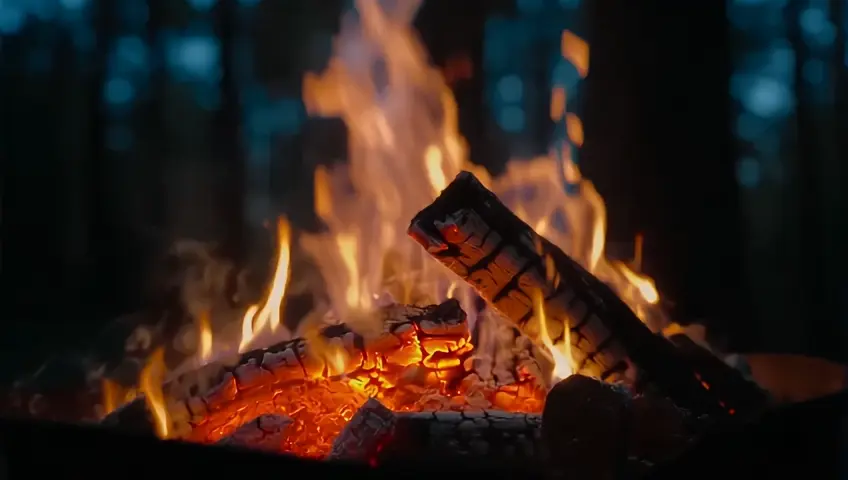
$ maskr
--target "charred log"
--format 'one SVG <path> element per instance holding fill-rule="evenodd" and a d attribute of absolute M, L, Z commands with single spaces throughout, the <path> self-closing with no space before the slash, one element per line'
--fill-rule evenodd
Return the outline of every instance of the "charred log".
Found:
<path fill-rule="evenodd" d="M 335 440 L 328 458 L 335 460 L 348 460 L 365 462 L 375 458 L 387 440 L 391 437 L 395 427 L 396 414 L 381 404 L 378 400 L 371 398 L 361 407 Z"/>
<path fill-rule="evenodd" d="M 573 375 L 555 385 L 548 395 L 542 417 L 541 437 L 549 456 L 549 469 L 554 478 L 614 478 L 617 472 L 623 469 L 626 447 L 624 443 L 625 431 L 624 426 L 628 414 L 627 410 L 631 397 L 625 390 L 581 375 Z"/>
<path fill-rule="evenodd" d="M 768 403 L 768 396 L 759 386 L 745 378 L 740 371 L 727 364 L 684 334 L 676 334 L 669 337 L 670 341 L 676 345 L 683 356 L 694 365 L 703 385 L 716 393 L 722 400 L 730 414 L 762 411 Z"/>
<path fill-rule="evenodd" d="M 290 418 L 279 415 L 267 414 L 261 415 L 255 419 L 243 425 L 231 434 L 219 441 L 218 445 L 231 446 L 260 450 L 270 452 L 280 452 L 285 438 L 285 431 L 292 422 Z"/>
<path fill-rule="evenodd" d="M 417 214 L 407 232 L 434 257 L 457 274 L 522 331 L 539 344 L 539 327 L 534 316 L 532 296 L 541 292 L 547 317 L 547 331 L 555 340 L 563 339 L 566 327 L 571 333 L 572 348 L 579 370 L 608 381 L 624 381 L 639 391 L 647 381 L 681 406 L 703 413 L 725 413 L 721 399 L 702 385 L 694 366 L 683 357 L 671 343 L 650 331 L 613 290 L 518 218 L 469 172 L 461 172 L 433 203 Z"/>
<path fill-rule="evenodd" d="M 644 396 L 632 397 L 625 389 L 580 375 L 574 375 L 558 383 L 549 393 L 543 414 L 541 431 L 542 443 L 548 454 L 548 468 L 553 477 L 597 479 L 628 478 L 646 473 L 651 466 L 673 457 L 683 451 L 703 428 L 702 422 L 692 417 L 665 398 Z"/>
<path fill-rule="evenodd" d="M 242 354 L 234 367 L 217 364 L 203 368 L 216 370 L 217 375 L 208 388 L 193 388 L 186 394 L 180 391 L 185 378 L 174 379 L 164 387 L 169 394 L 170 411 L 175 436 L 203 441 L 216 441 L 249 419 L 265 413 L 278 413 L 281 407 L 275 404 L 275 393 L 292 385 L 300 385 L 305 382 L 375 369 L 379 361 L 400 372 L 412 363 L 436 370 L 453 367 L 455 362 L 461 363 L 472 347 L 467 341 L 470 336 L 465 314 L 456 300 L 449 300 L 441 304 L 423 307 L 400 305 L 387 306 L 379 311 L 383 327 L 381 332 L 367 336 L 360 335 L 344 324 L 325 327 L 315 339 L 299 338 Z M 143 398 L 139 398 L 117 409 L 103 419 L 102 424 L 149 433 L 153 432 L 152 423 Z M 447 366 L 444 361 L 445 351 L 455 352 Z M 332 359 L 325 357 L 328 350 L 341 354 Z M 195 372 L 185 377 L 197 376 Z"/>
<path fill-rule="evenodd" d="M 539 448 L 540 430 L 540 415 L 516 413 L 495 410 L 479 410 L 472 412 L 443 411 L 435 412 L 392 412 L 373 397 L 361 408 L 335 441 L 329 458 L 381 464 L 410 461 L 420 461 L 429 458 L 470 457 L 492 461 L 518 463 L 522 460 L 542 458 Z"/>
<path fill-rule="evenodd" d="M 486 458 L 488 463 L 511 464 L 528 464 L 543 457 L 540 446 L 541 430 L 541 416 L 534 414 L 515 413 L 496 410 L 483 410 L 475 412 L 442 412 L 396 413 L 394 432 L 390 439 L 378 453 L 375 463 L 382 464 L 433 458 L 463 457 Z"/>

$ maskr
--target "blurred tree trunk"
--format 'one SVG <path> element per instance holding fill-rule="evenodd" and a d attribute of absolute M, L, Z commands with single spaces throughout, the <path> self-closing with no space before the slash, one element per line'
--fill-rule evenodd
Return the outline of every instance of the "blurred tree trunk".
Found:
<path fill-rule="evenodd" d="M 221 227 L 223 249 L 226 255 L 235 260 L 241 259 L 245 253 L 245 198 L 246 176 L 243 151 L 241 141 L 241 115 L 236 72 L 234 70 L 235 47 L 239 14 L 238 0 L 219 0 L 214 11 L 214 19 L 215 31 L 220 42 L 220 63 L 222 71 L 220 84 L 221 104 L 213 119 L 212 134 L 214 145 L 211 158 L 219 167 L 214 170 L 219 173 L 216 179 L 216 211 L 220 216 L 218 222 Z"/>
<path fill-rule="evenodd" d="M 833 128 L 835 139 L 834 154 L 831 158 L 831 169 L 826 176 L 830 183 L 830 193 L 835 198 L 831 218 L 835 225 L 831 231 L 833 248 L 838 260 L 828 263 L 830 270 L 830 277 L 836 286 L 837 303 L 836 307 L 838 324 L 842 327 L 838 333 L 841 343 L 841 351 L 848 351 L 848 281 L 845 274 L 848 269 L 848 227 L 848 192 L 844 185 L 848 180 L 848 134 L 848 94 L 848 3 L 844 0 L 830 0 L 831 21 L 837 28 L 833 58 L 834 72 L 834 94 L 833 105 L 834 109 Z"/>
<path fill-rule="evenodd" d="M 801 14 L 808 3 L 802 0 L 792 0 L 786 11 L 786 21 L 790 41 L 796 53 L 794 87 L 797 108 L 795 117 L 796 153 L 791 162 L 789 180 L 797 205 L 784 228 L 786 235 L 799 237 L 799 269 L 790 280 L 798 294 L 792 301 L 797 304 L 796 326 L 783 334 L 790 350 L 802 353 L 815 353 L 833 358 L 843 357 L 842 333 L 840 299 L 846 286 L 844 279 L 844 244 L 837 243 L 839 225 L 844 223 L 839 212 L 841 205 L 838 180 L 839 161 L 836 150 L 837 140 L 834 75 L 825 74 L 820 84 L 812 84 L 803 73 L 810 59 L 820 59 L 826 63 L 826 71 L 835 72 L 841 69 L 842 58 L 835 58 L 832 47 L 826 58 L 819 47 L 813 52 L 802 34 Z"/>
<path fill-rule="evenodd" d="M 115 227 L 121 212 L 117 211 L 115 199 L 110 196 L 111 169 L 111 155 L 106 146 L 106 131 L 109 126 L 109 120 L 105 112 L 104 93 L 108 72 L 109 56 L 118 27 L 115 2 L 102 1 L 95 2 L 94 25 L 96 36 L 88 111 L 90 128 L 89 132 L 90 158 L 89 195 L 87 209 L 90 213 L 90 227 L 88 256 L 95 262 L 87 284 L 93 291 L 88 292 L 88 297 L 102 299 L 96 304 L 108 310 L 99 314 L 107 314 L 119 304 L 126 284 L 121 282 L 121 262 L 116 261 L 116 256 L 122 247 L 118 243 L 119 239 Z M 90 313 L 97 316 L 95 312 Z"/>

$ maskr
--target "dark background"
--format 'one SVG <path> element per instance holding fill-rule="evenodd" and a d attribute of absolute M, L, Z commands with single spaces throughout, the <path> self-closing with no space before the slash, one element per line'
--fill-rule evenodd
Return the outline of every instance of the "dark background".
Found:
<path fill-rule="evenodd" d="M 551 82 L 545 54 L 558 51 L 558 35 L 552 40 L 539 32 L 572 28 L 591 43 L 591 69 L 580 101 L 587 139 L 579 161 L 607 202 L 610 242 L 630 242 L 637 232 L 645 235 L 645 271 L 654 277 L 676 320 L 703 322 L 733 350 L 809 353 L 844 360 L 848 290 L 845 278 L 848 203 L 840 185 L 846 177 L 846 17 L 844 1 L 707 2 L 599 0 L 589 2 L 541 0 L 427 0 L 416 23 L 437 65 L 468 56 L 474 74 L 455 84 L 462 132 L 470 143 L 472 160 L 498 170 L 509 155 L 544 152 L 552 127 L 546 117 Z M 55 12 L 30 12 L 16 29 L 10 7 L 0 7 L 0 158 L 3 166 L 2 315 L 0 373 L 5 382 L 38 366 L 49 353 L 83 346 L 115 318 L 159 302 L 155 271 L 170 243 L 183 237 L 216 242 L 223 256 L 245 264 L 270 237 L 261 221 L 284 211 L 300 226 L 315 226 L 308 209 L 313 165 L 345 155 L 344 130 L 336 121 L 306 119 L 298 102 L 303 71 L 321 69 L 344 2 L 302 0 L 190 2 L 172 0 L 80 1 L 54 5 Z M 502 73 L 488 63 L 500 45 L 520 44 L 528 51 L 500 52 L 527 86 L 527 129 L 507 133 L 499 125 L 491 87 Z M 214 57 L 212 73 L 204 74 L 204 63 L 182 76 L 173 64 L 169 41 L 180 36 L 213 38 L 219 47 L 210 51 L 197 42 L 186 59 Z M 110 83 L 116 72 L 134 80 L 132 101 L 126 100 L 126 83 Z"/>

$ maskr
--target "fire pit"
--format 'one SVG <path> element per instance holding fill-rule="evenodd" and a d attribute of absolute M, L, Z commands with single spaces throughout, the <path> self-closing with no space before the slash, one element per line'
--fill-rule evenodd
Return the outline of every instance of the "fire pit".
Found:
<path fill-rule="evenodd" d="M 544 465 L 548 473 L 597 478 L 639 473 L 679 452 L 707 426 L 757 414 L 766 400 L 758 389 L 704 349 L 690 342 L 683 349 L 660 334 L 667 321 L 653 281 L 641 273 L 638 247 L 632 263 L 607 258 L 604 248 L 605 216 L 603 200 L 576 167 L 575 156 L 584 139 L 579 117 L 566 110 L 566 91 L 558 87 L 552 94 L 551 116 L 567 134 L 550 156 L 512 163 L 497 179 L 469 161 L 457 129 L 456 106 L 440 72 L 430 66 L 410 26 L 418 2 L 393 2 L 390 8 L 375 0 L 360 0 L 337 38 L 334 57 L 323 75 L 308 75 L 304 81 L 305 102 L 311 114 L 341 117 L 349 127 L 350 163 L 331 169 L 320 167 L 315 171 L 315 210 L 327 229 L 320 233 L 295 232 L 284 218 L 277 225 L 278 248 L 275 275 L 262 302 L 242 309 L 237 339 L 210 328 L 211 302 L 195 302 L 188 308 L 198 325 L 197 354 L 175 371 L 166 372 L 163 350 L 152 355 L 138 380 L 138 394 L 125 403 L 109 397 L 102 425 L 154 434 L 161 438 L 376 465 L 433 458 L 460 457 L 503 463 Z M 323 278 L 323 301 L 296 332 L 290 332 L 282 319 L 295 251 L 309 254 Z M 562 53 L 582 77 L 588 73 L 588 44 L 571 32 L 563 32 Z"/>

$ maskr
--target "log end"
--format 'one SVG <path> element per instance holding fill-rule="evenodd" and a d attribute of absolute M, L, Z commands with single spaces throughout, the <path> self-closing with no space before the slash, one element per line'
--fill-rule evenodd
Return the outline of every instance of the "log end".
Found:
<path fill-rule="evenodd" d="M 549 466 L 553 472 L 558 472 L 572 478 L 613 478 L 622 448 L 622 427 L 625 422 L 627 405 L 630 400 L 629 396 L 620 388 L 583 375 L 572 375 L 555 385 L 548 395 L 542 417 L 542 442 L 549 456 Z"/>

